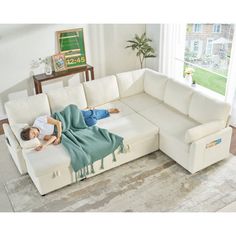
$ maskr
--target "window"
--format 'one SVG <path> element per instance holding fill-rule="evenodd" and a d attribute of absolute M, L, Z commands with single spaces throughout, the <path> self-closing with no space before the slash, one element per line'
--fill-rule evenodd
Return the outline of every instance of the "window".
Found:
<path fill-rule="evenodd" d="M 190 52 L 192 56 L 192 57 L 196 59 L 200 57 L 202 52 L 201 53 L 202 49 L 202 40 L 196 39 L 198 40 L 191 40 L 191 43 Z"/>
<path fill-rule="evenodd" d="M 212 53 L 213 43 L 212 45 L 213 39 L 212 38 L 208 38 L 207 40 L 206 49 L 206 55 L 212 55 Z"/>
<path fill-rule="evenodd" d="M 213 32 L 216 33 L 220 33 L 221 31 L 221 24 L 213 24 Z"/>
<path fill-rule="evenodd" d="M 202 25 L 200 24 L 193 24 L 193 31 L 194 33 L 198 33 L 202 31 Z"/>
<path fill-rule="evenodd" d="M 231 51 L 234 32 L 234 24 L 189 24 L 187 28 L 186 35 L 185 47 L 184 64 L 185 67 L 192 67 L 195 71 L 192 76 L 196 83 L 200 85 L 216 92 L 220 94 L 225 95 L 228 71 L 230 60 Z M 204 33 L 200 32 L 203 27 L 204 29 Z M 194 33 L 198 30 L 198 34 Z M 189 30 L 192 27 L 193 31 Z"/>
<path fill-rule="evenodd" d="M 194 52 L 198 52 L 199 50 L 199 41 L 197 40 L 193 40 L 193 46 L 192 51 Z"/>

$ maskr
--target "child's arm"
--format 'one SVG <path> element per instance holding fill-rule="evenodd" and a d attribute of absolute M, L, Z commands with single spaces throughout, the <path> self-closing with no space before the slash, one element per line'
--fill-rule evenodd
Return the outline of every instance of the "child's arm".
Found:
<path fill-rule="evenodd" d="M 35 150 L 38 151 L 42 150 L 44 148 L 54 142 L 57 138 L 56 136 L 49 136 L 48 138 L 48 136 L 43 139 L 48 142 L 46 142 L 46 143 L 42 145 L 42 144 L 36 147 Z"/>
<path fill-rule="evenodd" d="M 57 128 L 57 139 L 53 141 L 55 141 L 55 144 L 58 144 L 60 141 L 61 136 L 62 132 L 62 129 L 61 122 L 57 120 L 50 117 L 48 117 L 48 120 L 47 120 L 49 124 L 55 125 Z"/>

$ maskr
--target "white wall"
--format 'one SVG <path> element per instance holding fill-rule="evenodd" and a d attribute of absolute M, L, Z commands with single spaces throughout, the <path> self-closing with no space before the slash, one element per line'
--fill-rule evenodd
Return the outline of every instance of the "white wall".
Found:
<path fill-rule="evenodd" d="M 134 69 L 140 69 L 140 64 L 135 52 L 130 48 L 126 49 L 124 48 L 129 44 L 125 41 L 133 39 L 135 34 L 142 35 L 145 31 L 145 25 L 128 24 L 124 24 L 114 25 L 108 24 L 104 26 L 105 58 L 106 74 L 115 74 L 120 72 L 127 71 Z"/>
<path fill-rule="evenodd" d="M 44 57 L 52 55 L 56 53 L 56 47 L 55 32 L 59 30 L 82 27 L 84 30 L 84 35 L 87 60 L 88 64 L 93 65 L 95 70 L 95 79 L 107 75 L 139 68 L 139 64 L 134 52 L 124 48 L 126 45 L 126 40 L 132 39 L 135 33 L 140 34 L 145 32 L 145 25 L 137 25 L 139 24 L 129 25 L 125 24 L 121 25 L 113 25 L 109 24 L 105 25 L 80 25 L 46 24 L 44 25 L 0 25 L 0 80 L 1 84 L 0 91 L 0 118 L 5 115 L 3 104 L 9 100 L 34 94 L 34 88 L 32 78 L 32 74 L 31 61 L 40 57 Z M 66 80 L 57 79 L 57 83 L 45 83 L 43 87 L 44 91 L 60 87 L 79 83 L 81 79 L 78 75 L 68 77 Z"/>
<path fill-rule="evenodd" d="M 148 38 L 152 39 L 151 46 L 154 48 L 156 57 L 155 58 L 147 59 L 146 62 L 146 67 L 159 71 L 159 64 L 160 46 L 160 24 L 147 24 L 146 27 L 146 34 Z"/>

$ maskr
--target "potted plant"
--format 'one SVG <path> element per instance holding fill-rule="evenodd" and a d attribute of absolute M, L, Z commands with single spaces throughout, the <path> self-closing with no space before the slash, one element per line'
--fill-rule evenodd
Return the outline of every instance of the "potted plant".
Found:
<path fill-rule="evenodd" d="M 140 37 L 136 34 L 134 38 L 135 39 L 129 40 L 126 42 L 131 43 L 124 48 L 130 48 L 135 51 L 136 51 L 136 56 L 139 57 L 140 65 L 142 69 L 143 67 L 143 63 L 145 58 L 152 58 L 156 57 L 154 53 L 155 53 L 154 49 L 150 46 L 150 42 L 152 42 L 152 40 L 146 37 L 146 33 L 143 33 Z"/>
<path fill-rule="evenodd" d="M 192 87 L 196 87 L 196 82 L 193 78 L 192 85 Z"/>
<path fill-rule="evenodd" d="M 193 82 L 192 76 L 194 72 L 194 69 L 190 67 L 186 67 L 185 70 L 185 79 L 187 83 L 192 84 Z"/>

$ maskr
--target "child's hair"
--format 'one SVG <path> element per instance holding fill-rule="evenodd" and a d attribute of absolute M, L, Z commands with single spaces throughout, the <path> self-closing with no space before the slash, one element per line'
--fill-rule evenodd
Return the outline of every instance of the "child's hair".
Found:
<path fill-rule="evenodd" d="M 30 133 L 31 127 L 30 127 L 23 129 L 21 132 L 21 136 L 22 140 L 26 141 L 30 140 Z"/>

